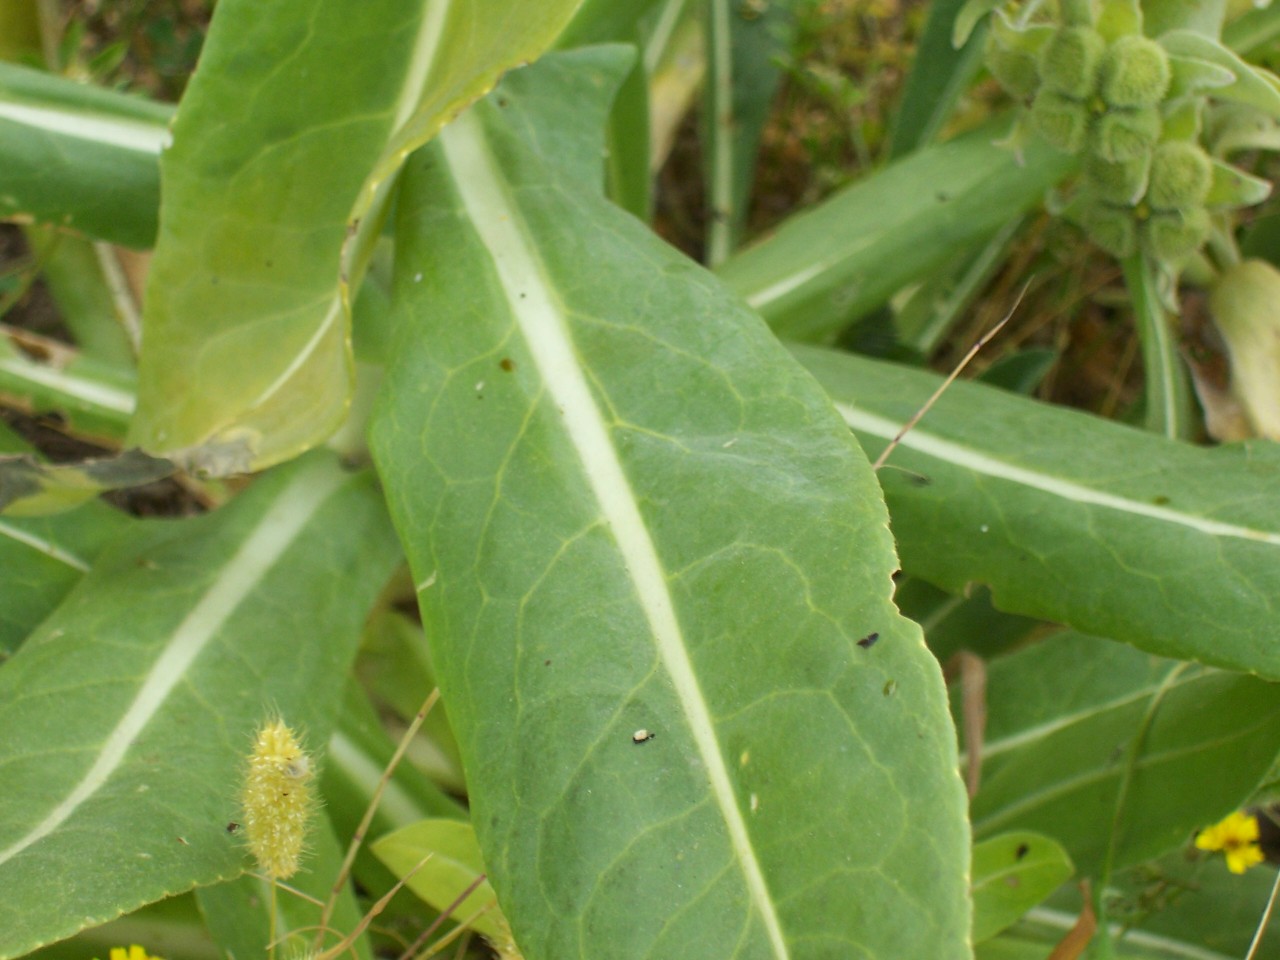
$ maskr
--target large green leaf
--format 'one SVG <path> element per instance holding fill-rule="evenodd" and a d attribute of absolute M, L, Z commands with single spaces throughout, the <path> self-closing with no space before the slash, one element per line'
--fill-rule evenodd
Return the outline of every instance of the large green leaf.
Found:
<path fill-rule="evenodd" d="M 528 960 L 595 958 L 967 957 L 966 825 L 935 661 L 889 600 L 895 561 L 882 504 L 864 459 L 816 386 L 754 317 L 710 277 L 600 196 L 600 129 L 627 54 L 608 48 L 559 54 L 514 75 L 410 163 L 401 182 L 397 283 L 403 330 L 373 423 L 372 446 L 414 574 L 435 665 L 466 764 L 474 824 L 503 909 Z"/>
<path fill-rule="evenodd" d="M 1250 869 L 1244 876 L 1229 873 L 1221 858 L 1188 857 L 1185 851 L 1178 851 L 1158 860 L 1138 866 L 1117 876 L 1104 897 L 1113 944 L 1111 956 L 1118 960 L 1238 960 L 1249 955 L 1252 960 L 1280 960 L 1280 942 L 1274 916 L 1254 955 L 1247 952 L 1261 922 L 1275 879 L 1273 869 Z M 1073 888 L 1064 888 L 1045 906 L 1034 908 L 1015 930 L 978 948 L 979 960 L 1046 960 L 1052 946 L 1070 929 L 1080 909 L 1080 894 Z"/>
<path fill-rule="evenodd" d="M 1074 160 L 1040 143 L 1030 143 L 1020 158 L 1013 150 L 993 143 L 994 129 L 985 128 L 941 145 L 924 148 L 856 183 L 788 221 L 772 235 L 727 260 L 718 273 L 781 334 L 802 340 L 830 339 L 842 326 L 879 306 L 906 284 L 929 276 L 966 246 L 983 242 L 1008 222 L 1041 202 L 1047 192 L 1073 169 Z"/>
<path fill-rule="evenodd" d="M 236 780 L 254 728 L 271 707 L 302 729 L 312 747 L 326 742 L 332 713 L 368 607 L 396 559 L 393 536 L 369 474 L 346 475 L 330 455 L 317 455 L 257 481 L 247 492 L 216 513 L 192 520 L 150 523 L 108 552 L 0 672 L 0 776 L 5 784 L 0 805 L 0 956 L 11 957 L 170 894 L 241 873 L 247 854 L 225 827 L 236 816 Z"/>
<path fill-rule="evenodd" d="M 1105 870 L 1111 846 L 1111 866 L 1121 868 L 1157 856 L 1187 841 L 1196 829 L 1216 821 L 1243 802 L 1272 767 L 1280 741 L 1280 685 L 1158 658 L 1110 641 L 1066 633 L 989 664 L 986 691 L 988 722 L 982 753 L 982 784 L 970 807 L 974 833 L 979 838 L 1014 829 L 1038 831 L 1059 840 L 1084 875 L 1098 876 Z"/>
<path fill-rule="evenodd" d="M 41 620 L 45 618 L 89 569 L 97 554 L 132 522 L 131 518 L 100 501 L 82 505 L 73 512 L 54 517 L 0 517 L 0 569 L 5 570 L 5 589 L 0 592 L 0 661 L 13 652 Z M 28 447 L 0 423 L 0 455 L 23 453 Z"/>
<path fill-rule="evenodd" d="M 161 167 L 165 203 L 147 292 L 134 443 L 215 474 L 239 472 L 284 460 L 326 438 L 345 417 L 351 391 L 347 282 L 361 272 L 367 245 L 381 218 L 386 185 L 409 150 L 428 139 L 448 118 L 490 87 L 502 71 L 533 58 L 552 40 L 578 0 L 548 0 L 534 5 L 485 0 L 460 3 L 395 0 L 316 0 L 265 6 L 256 0 L 223 0 L 218 4 L 199 67 L 184 96 Z"/>
<path fill-rule="evenodd" d="M 170 137 L 166 126 L 172 108 L 0 62 L 0 217 L 22 217 L 76 229 L 97 238 L 137 248 L 150 246 L 155 238 L 159 176 L 157 158 Z"/>
<path fill-rule="evenodd" d="M 1263 915 L 1275 878 L 1275 870 L 1264 867 L 1252 868 L 1242 875 L 1230 873 L 1221 854 L 1189 854 L 1180 849 L 1164 857 L 1129 869 L 1114 879 L 1106 901 L 1109 913 L 1116 921 L 1133 928 L 1137 935 L 1185 943 L 1235 959 L 1245 956 Z M 1274 918 L 1254 960 L 1280 960 L 1280 934 Z M 1079 897 L 1059 895 L 1045 907 L 1075 910 Z"/>
<path fill-rule="evenodd" d="M 1280 615 L 1280 524 L 1274 496 L 1280 480 L 1280 448 L 1267 440 L 1205 450 L 1073 411 L 1053 407 L 979 384 L 956 382 L 902 441 L 880 473 L 905 569 L 956 593 L 972 582 L 989 583 L 997 608 L 1065 623 L 1164 655 L 1280 678 L 1280 647 L 1273 632 Z M 816 348 L 800 348 L 797 355 L 824 384 L 868 452 L 878 453 L 918 410 L 941 381 L 936 375 Z"/>

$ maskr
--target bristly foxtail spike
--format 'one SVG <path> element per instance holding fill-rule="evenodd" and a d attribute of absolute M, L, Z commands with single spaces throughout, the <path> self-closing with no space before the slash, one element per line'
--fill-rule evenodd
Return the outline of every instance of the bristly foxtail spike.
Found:
<path fill-rule="evenodd" d="M 297 872 L 304 849 L 309 823 L 317 804 L 311 787 L 315 772 L 310 758 L 303 749 L 294 731 L 277 717 L 264 723 L 257 732 L 246 772 L 241 796 L 244 832 L 249 848 L 262 870 L 272 879 L 285 879 Z"/>

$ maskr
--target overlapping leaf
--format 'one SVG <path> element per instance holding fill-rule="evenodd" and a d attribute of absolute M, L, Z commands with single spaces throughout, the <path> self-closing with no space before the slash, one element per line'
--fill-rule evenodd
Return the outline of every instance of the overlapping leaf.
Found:
<path fill-rule="evenodd" d="M 781 334 L 803 340 L 827 340 L 846 324 L 884 303 L 903 286 L 931 275 L 969 245 L 980 243 L 1042 201 L 1046 193 L 1073 169 L 1074 160 L 1039 143 L 1030 143 L 1021 159 L 1010 149 L 992 143 L 997 131 L 984 129 L 938 146 L 924 148 L 837 193 L 823 203 L 793 217 L 772 234 L 726 261 L 718 274 Z"/>
<path fill-rule="evenodd" d="M 368 606 L 398 556 L 380 501 L 368 475 L 347 475 L 330 456 L 317 455 L 262 479 L 221 511 L 195 520 L 150 524 L 110 550 L 0 673 L 0 847 L 0 956 L 13 957 L 169 894 L 241 873 L 246 854 L 225 826 L 236 813 L 236 778 L 254 726 L 273 707 L 306 732 L 312 745 L 326 742 L 333 709 Z"/>
<path fill-rule="evenodd" d="M 329 435 L 345 416 L 350 392 L 347 280 L 362 269 L 363 249 L 347 239 L 375 237 L 385 185 L 407 152 L 433 134 L 454 112 L 489 88 L 503 70 L 533 58 L 552 40 L 577 0 L 512 5 L 504 1 L 314 0 L 275 7 L 249 0 L 219 2 L 198 69 L 183 99 L 162 167 L 164 198 L 157 251 L 149 279 L 134 442 L 215 474 L 241 472 L 287 459 Z"/>
<path fill-rule="evenodd" d="M 1280 644 L 1276 643 L 1275 624 L 1280 621 L 1280 520 L 1274 495 L 1280 480 L 1280 448 L 1266 440 L 1205 450 L 1076 412 L 1053 407 L 978 384 L 956 383 L 905 437 L 880 474 L 905 569 L 958 593 L 970 582 L 989 584 L 997 608 L 1060 622 L 1164 655 L 1280 678 Z M 939 385 L 936 375 L 829 351 L 803 347 L 797 354 L 825 385 L 868 452 L 880 452 Z"/>
<path fill-rule="evenodd" d="M 467 767 L 473 820 L 502 907 L 528 960 L 610 957 L 967 957 L 966 828 L 935 662 L 889 600 L 894 557 L 872 474 L 823 396 L 753 315 L 711 278 L 600 197 L 600 128 L 627 57 L 614 48 L 557 55 L 515 75 L 408 164 L 399 199 L 397 295 L 404 329 L 373 425 L 373 448 L 415 576 L 434 661 Z"/>
<path fill-rule="evenodd" d="M 173 108 L 0 62 L 0 217 L 22 217 L 77 229 L 93 237 L 137 248 L 151 246 L 156 233 L 159 186 L 158 156 L 168 140 L 167 124 Z"/>
<path fill-rule="evenodd" d="M 1059 840 L 1083 875 L 1099 876 L 1104 868 L 1130 866 L 1186 843 L 1197 828 L 1214 822 L 1246 800 L 1274 763 L 1280 741 L 1280 685 L 1154 657 L 1116 643 L 1075 634 L 1061 634 L 990 664 L 987 679 L 988 726 L 982 753 L 982 783 L 970 807 L 975 837 L 986 837 L 1013 829 L 1034 830 Z"/>
<path fill-rule="evenodd" d="M 51 518 L 0 518 L 0 569 L 5 570 L 5 589 L 0 592 L 0 662 L 15 650 L 81 578 L 99 552 L 132 523 L 133 519 L 103 503 L 89 503 L 69 514 Z M 0 424 L 0 455 L 22 453 L 27 449 L 25 444 Z"/>

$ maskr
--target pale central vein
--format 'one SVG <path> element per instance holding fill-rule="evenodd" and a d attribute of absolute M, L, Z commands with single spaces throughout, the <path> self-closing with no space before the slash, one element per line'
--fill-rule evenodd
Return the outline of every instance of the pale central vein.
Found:
<path fill-rule="evenodd" d="M 114 413 L 130 415 L 136 407 L 136 397 L 129 391 L 72 374 L 48 365 L 25 360 L 18 354 L 0 358 L 0 369 L 28 383 L 50 388 L 66 396 Z"/>
<path fill-rule="evenodd" d="M 164 125 L 138 120 L 60 110 L 51 107 L 29 106 L 12 102 L 0 102 L 0 119 L 7 119 L 29 127 L 80 140 L 158 156 L 171 142 L 170 132 Z"/>
<path fill-rule="evenodd" d="M 7 537 L 34 549 L 80 572 L 87 572 L 91 567 L 87 562 L 69 551 L 64 550 L 50 540 L 36 535 L 0 520 L 0 537 Z"/>
<path fill-rule="evenodd" d="M 221 572 L 170 636 L 123 715 L 105 739 L 95 761 L 80 781 L 40 822 L 0 853 L 0 864 L 5 863 L 61 826 L 108 781 L 125 759 L 134 742 L 162 708 L 175 686 L 182 681 L 194 661 L 294 540 L 326 499 L 344 482 L 344 473 L 330 464 L 304 469 L 283 491 Z"/>
<path fill-rule="evenodd" d="M 1218 521 L 1094 489 L 1041 472 L 1009 464 L 974 449 L 936 436 L 918 428 L 910 431 L 900 440 L 899 445 L 981 474 L 1013 482 L 1069 501 L 1112 509 L 1192 529 L 1204 534 L 1280 545 L 1280 532 L 1264 530 Z M 904 424 L 837 402 L 837 408 L 846 423 L 855 430 L 886 439 L 895 437 Z"/>
<path fill-rule="evenodd" d="M 532 244 L 527 241 L 519 214 L 509 199 L 474 111 L 465 114 L 442 132 L 441 141 L 454 183 L 474 229 L 490 254 L 511 311 L 525 339 L 548 392 L 563 415 L 565 429 L 581 461 L 589 485 L 613 533 L 654 638 L 661 659 L 683 709 L 753 903 L 764 922 L 775 958 L 790 957 L 777 914 L 737 801 L 708 707 L 695 674 L 660 561 L 611 438 L 609 429 L 582 370 L 563 312 Z"/>

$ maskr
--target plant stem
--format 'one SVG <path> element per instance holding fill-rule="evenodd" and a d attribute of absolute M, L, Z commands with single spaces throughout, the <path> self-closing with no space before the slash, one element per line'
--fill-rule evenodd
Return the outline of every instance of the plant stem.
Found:
<path fill-rule="evenodd" d="M 1171 439 L 1188 437 L 1191 431 L 1191 398 L 1185 369 L 1178 351 L 1168 315 L 1160 300 L 1155 263 L 1140 253 L 1124 260 L 1122 264 L 1136 319 L 1144 364 L 1146 409 L 1145 424 L 1148 429 Z"/>

